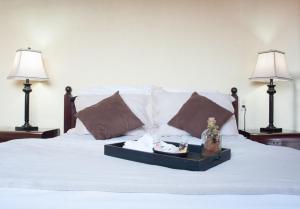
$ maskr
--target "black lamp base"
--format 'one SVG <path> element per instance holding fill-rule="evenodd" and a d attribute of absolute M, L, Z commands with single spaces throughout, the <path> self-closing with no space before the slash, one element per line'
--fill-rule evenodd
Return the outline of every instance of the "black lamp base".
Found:
<path fill-rule="evenodd" d="M 36 126 L 32 126 L 29 124 L 24 124 L 23 126 L 15 127 L 15 130 L 18 131 L 38 131 L 38 127 Z"/>
<path fill-rule="evenodd" d="M 273 133 L 278 133 L 282 132 L 282 128 L 277 128 L 273 126 L 274 127 L 267 126 L 269 127 L 264 128 L 260 128 L 260 132 Z"/>
<path fill-rule="evenodd" d="M 25 93 L 25 120 L 24 125 L 17 127 L 15 127 L 15 130 L 18 131 L 38 131 L 38 127 L 34 126 L 31 126 L 29 122 L 29 94 L 32 90 L 31 89 L 31 84 L 29 83 L 29 79 L 26 79 L 25 83 L 24 84 L 23 92 Z"/>
<path fill-rule="evenodd" d="M 274 94 L 276 93 L 275 86 L 273 83 L 273 79 L 270 79 L 270 83 L 269 83 L 267 92 L 269 95 L 269 125 L 265 128 L 260 128 L 260 132 L 273 133 L 275 133 L 282 132 L 282 128 L 277 128 L 275 127 L 273 122 L 274 120 Z"/>

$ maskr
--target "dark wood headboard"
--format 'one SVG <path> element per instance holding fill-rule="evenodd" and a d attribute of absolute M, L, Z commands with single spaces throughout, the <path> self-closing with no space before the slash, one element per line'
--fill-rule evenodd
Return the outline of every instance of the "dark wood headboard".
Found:
<path fill-rule="evenodd" d="M 76 110 L 74 102 L 76 98 L 72 96 L 72 88 L 69 86 L 68 85 L 65 89 L 66 92 L 64 96 L 64 133 L 68 131 L 70 129 L 75 127 L 76 122 L 76 118 L 75 113 L 76 115 Z M 231 104 L 233 104 L 235 117 L 236 117 L 237 125 L 238 126 L 239 117 L 238 114 L 238 106 L 239 108 L 238 101 L 237 88 L 233 87 L 232 89 L 231 87 L 231 94 L 235 99 L 235 101 Z"/>

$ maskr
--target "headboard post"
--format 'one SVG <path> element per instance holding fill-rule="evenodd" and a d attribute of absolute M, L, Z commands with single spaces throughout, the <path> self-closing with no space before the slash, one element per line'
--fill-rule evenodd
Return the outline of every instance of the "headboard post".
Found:
<path fill-rule="evenodd" d="M 236 87 L 232 87 L 234 88 L 231 88 L 231 96 L 235 98 L 235 101 L 233 103 L 234 112 L 236 120 L 237 126 L 238 128 L 239 124 L 239 101 L 238 101 L 239 99 L 237 94 L 237 90 L 238 91 Z"/>
<path fill-rule="evenodd" d="M 72 88 L 69 86 L 68 85 L 65 89 L 66 92 L 64 96 L 64 133 L 68 131 L 70 129 L 74 127 L 75 127 L 76 120 L 75 115 L 76 111 L 74 103 L 75 97 L 72 96 Z"/>

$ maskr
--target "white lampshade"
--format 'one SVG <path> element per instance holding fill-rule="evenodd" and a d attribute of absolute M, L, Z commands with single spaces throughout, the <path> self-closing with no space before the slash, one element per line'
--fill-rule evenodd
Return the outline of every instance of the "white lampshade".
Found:
<path fill-rule="evenodd" d="M 12 70 L 7 78 L 10 79 L 22 80 L 26 80 L 27 79 L 40 81 L 47 80 L 48 78 L 44 68 L 41 51 L 33 50 L 32 51 L 29 47 L 28 49 L 18 49 L 16 52 L 13 69 Z"/>
<path fill-rule="evenodd" d="M 256 67 L 250 79 L 254 80 L 263 81 L 267 79 L 282 80 L 291 80 L 292 78 L 289 73 L 288 71 L 285 53 L 277 50 L 268 50 L 270 51 L 259 52 L 258 55 Z"/>

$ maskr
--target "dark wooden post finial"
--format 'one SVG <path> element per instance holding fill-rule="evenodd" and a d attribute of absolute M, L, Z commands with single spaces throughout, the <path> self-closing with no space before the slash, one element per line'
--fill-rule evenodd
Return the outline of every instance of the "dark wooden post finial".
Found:
<path fill-rule="evenodd" d="M 238 91 L 236 87 L 235 87 L 231 88 L 232 97 L 233 96 L 237 95 L 237 91 Z"/>
<path fill-rule="evenodd" d="M 66 94 L 71 94 L 72 90 L 73 89 L 69 86 L 66 86 L 65 90 L 66 92 Z"/>

